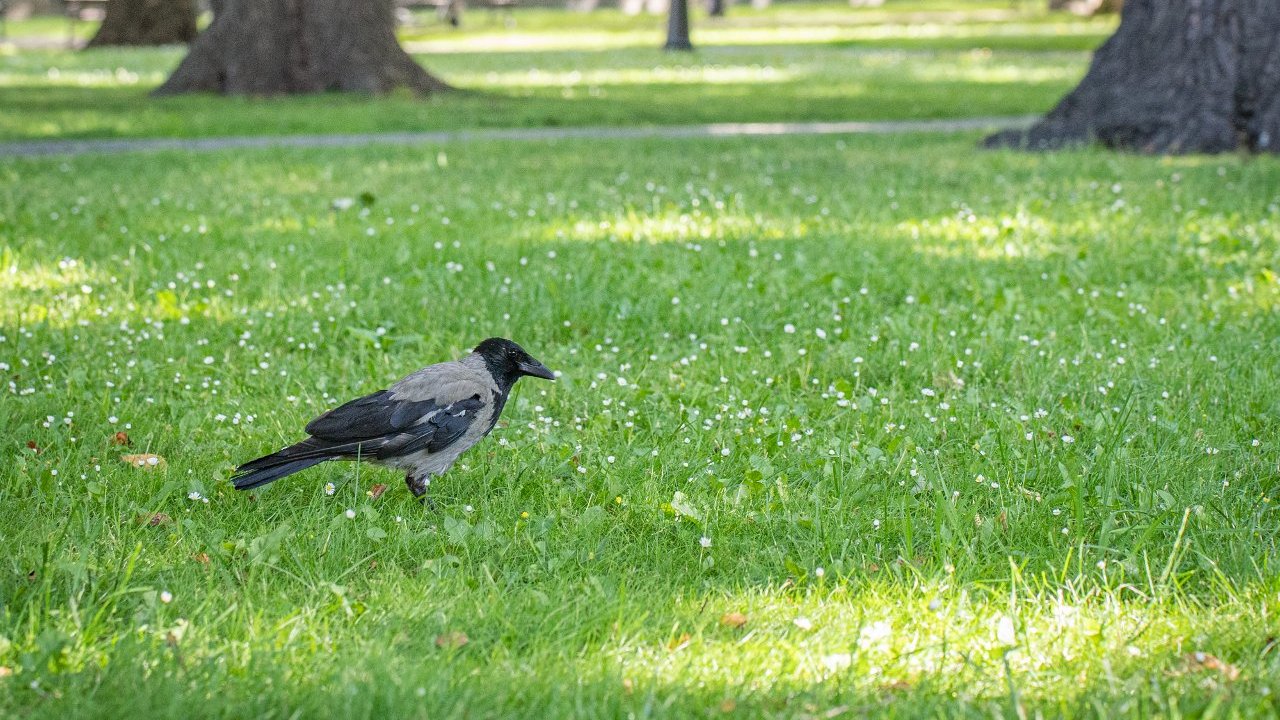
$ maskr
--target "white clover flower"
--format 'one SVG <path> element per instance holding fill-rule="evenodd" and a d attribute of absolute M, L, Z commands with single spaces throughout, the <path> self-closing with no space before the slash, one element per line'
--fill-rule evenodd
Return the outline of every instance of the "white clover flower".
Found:
<path fill-rule="evenodd" d="M 161 602 L 166 604 L 170 603 L 173 599 L 173 595 L 169 591 L 165 590 L 160 593 L 159 598 Z"/>
<path fill-rule="evenodd" d="M 349 519 L 354 519 L 357 513 L 352 509 L 348 508 L 345 512 L 345 516 Z"/>
<path fill-rule="evenodd" d="M 712 540 L 706 536 L 702 536 L 699 540 L 700 546 L 703 548 L 710 548 L 712 545 Z"/>

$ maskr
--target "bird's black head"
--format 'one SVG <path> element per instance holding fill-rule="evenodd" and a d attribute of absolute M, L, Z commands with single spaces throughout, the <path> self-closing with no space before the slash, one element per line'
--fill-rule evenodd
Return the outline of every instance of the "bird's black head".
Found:
<path fill-rule="evenodd" d="M 509 388 L 522 376 L 532 376 L 555 381 L 555 374 L 514 342 L 503 338 L 489 338 L 480 343 L 473 352 L 484 360 L 486 367 L 500 386 Z"/>

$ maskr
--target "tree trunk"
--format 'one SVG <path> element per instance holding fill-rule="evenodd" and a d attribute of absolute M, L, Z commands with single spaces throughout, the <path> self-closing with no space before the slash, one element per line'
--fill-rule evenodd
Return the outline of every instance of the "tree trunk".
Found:
<path fill-rule="evenodd" d="M 11 20 L 24 20 L 35 15 L 51 15 L 61 12 L 60 3 L 53 0 L 11 0 L 7 3 L 0 0 L 0 18 Z"/>
<path fill-rule="evenodd" d="M 225 94 L 264 95 L 334 91 L 380 93 L 403 87 L 422 94 L 450 89 L 447 84 L 427 73 L 400 47 L 394 33 L 393 0 L 224 0 L 212 24 L 194 41 L 190 53 L 155 94 L 166 95 L 188 92 L 213 92 Z"/>
<path fill-rule="evenodd" d="M 664 49 L 670 51 L 692 51 L 693 47 L 690 39 L 688 15 L 688 0 L 671 0 L 670 4 L 668 22 L 668 34 Z"/>
<path fill-rule="evenodd" d="M 106 13 L 97 33 L 88 43 L 87 47 L 116 46 L 153 46 L 191 42 L 197 35 L 195 0 L 111 0 L 105 4 Z"/>
<path fill-rule="evenodd" d="M 726 15 L 727 4 L 726 0 L 708 0 L 708 14 L 712 17 L 722 17 Z"/>
<path fill-rule="evenodd" d="M 1076 89 L 1028 131 L 1004 131 L 985 139 L 985 146 L 1045 150 L 1097 141 L 1110 148 L 1152 153 L 1224 152 L 1243 147 L 1259 152 L 1280 152 L 1280 3 L 1275 0 L 1128 0 L 1124 5 L 1120 27 L 1097 51 L 1089 71 Z"/>

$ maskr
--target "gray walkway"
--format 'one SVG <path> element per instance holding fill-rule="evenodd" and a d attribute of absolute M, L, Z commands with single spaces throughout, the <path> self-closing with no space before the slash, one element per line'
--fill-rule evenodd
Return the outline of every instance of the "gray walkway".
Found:
<path fill-rule="evenodd" d="M 537 141 L 583 139 L 620 139 L 754 137 L 793 135 L 883 134 L 904 133 L 945 133 L 1027 126 L 1035 118 L 1017 116 L 915 121 L 782 123 L 736 123 L 678 126 L 489 129 L 366 134 L 320 135 L 244 136 L 239 137 L 42 140 L 0 143 L 0 157 L 22 157 L 124 153 L 158 151 L 188 151 L 197 152 L 233 149 L 351 147 L 378 144 L 437 144 L 484 141 Z"/>

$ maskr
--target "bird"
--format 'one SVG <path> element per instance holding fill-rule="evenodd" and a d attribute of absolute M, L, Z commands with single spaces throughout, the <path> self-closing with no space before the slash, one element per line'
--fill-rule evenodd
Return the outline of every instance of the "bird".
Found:
<path fill-rule="evenodd" d="M 495 425 L 516 382 L 525 375 L 555 381 L 556 374 L 510 339 L 496 337 L 483 340 L 465 358 L 431 365 L 406 376 L 388 388 L 356 399 L 315 417 L 304 428 L 309 437 L 276 452 L 239 465 L 231 478 L 236 490 L 251 490 L 329 460 L 360 460 L 404 471 L 407 487 L 419 502 L 431 502 L 425 497 L 432 478 L 445 473 L 463 453 L 488 435 Z"/>

